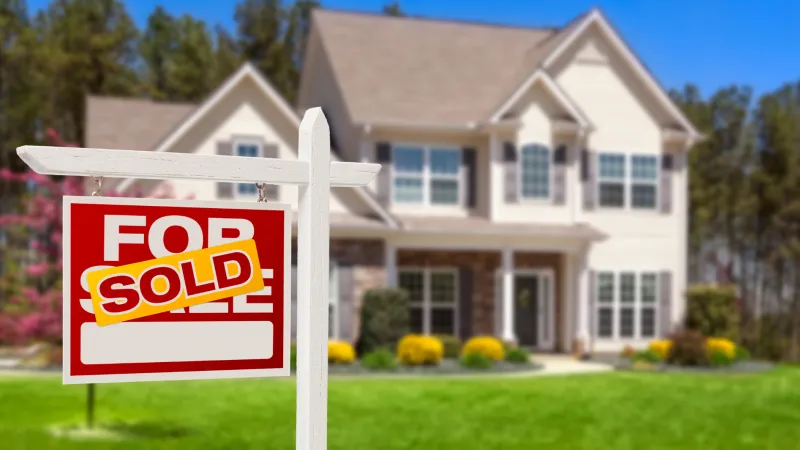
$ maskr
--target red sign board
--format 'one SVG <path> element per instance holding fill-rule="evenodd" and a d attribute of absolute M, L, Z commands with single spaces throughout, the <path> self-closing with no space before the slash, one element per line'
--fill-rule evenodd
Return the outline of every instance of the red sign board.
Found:
<path fill-rule="evenodd" d="M 291 213 L 288 205 L 272 203 L 213 202 L 95 197 L 64 197 L 64 296 L 63 377 L 65 384 L 141 381 L 289 376 L 290 312 L 290 265 Z M 100 327 L 95 319 L 87 278 L 90 272 L 218 246 L 250 239 L 255 240 L 264 288 L 258 291 Z"/>

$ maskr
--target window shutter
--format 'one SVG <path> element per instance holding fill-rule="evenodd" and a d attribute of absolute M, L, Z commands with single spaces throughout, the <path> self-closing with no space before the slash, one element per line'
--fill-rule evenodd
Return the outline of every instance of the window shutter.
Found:
<path fill-rule="evenodd" d="M 234 196 L 234 190 L 235 184 L 228 182 L 217 182 L 216 187 L 217 199 L 232 199 Z M 229 141 L 218 141 L 216 152 L 218 155 L 233 156 L 233 144 Z"/>
<path fill-rule="evenodd" d="M 588 312 L 587 317 L 589 321 L 589 336 L 590 340 L 594 339 L 597 335 L 597 326 L 596 297 L 597 296 L 596 289 L 596 272 L 592 270 L 588 270 L 588 294 L 589 298 L 587 303 L 588 305 Z M 584 352 L 589 352 L 588 342 L 584 342 Z"/>
<path fill-rule="evenodd" d="M 466 206 L 470 208 L 475 208 L 477 204 L 477 178 L 476 155 L 476 150 L 473 148 L 462 148 L 462 164 L 464 168 L 466 184 L 465 195 L 466 193 Z"/>
<path fill-rule="evenodd" d="M 553 193 L 552 200 L 554 205 L 564 205 L 566 202 L 566 189 L 567 145 L 559 145 L 553 152 L 553 161 L 552 168 L 553 172 L 552 185 Z"/>
<path fill-rule="evenodd" d="M 674 169 L 674 156 L 670 154 L 663 154 L 661 158 L 661 166 L 659 183 L 660 211 L 663 214 L 670 214 L 672 211 L 672 180 Z"/>
<path fill-rule="evenodd" d="M 263 143 L 263 156 L 267 158 L 279 158 L 279 149 L 278 144 L 274 143 Z M 265 196 L 268 200 L 278 200 L 279 186 L 274 184 L 266 184 L 264 188 L 264 192 Z"/>
<path fill-rule="evenodd" d="M 460 268 L 458 276 L 459 280 L 458 319 L 459 329 L 455 331 L 462 340 L 465 340 L 472 336 L 473 282 L 472 270 L 468 268 Z"/>
<path fill-rule="evenodd" d="M 339 323 L 339 331 L 341 340 L 349 342 L 353 341 L 355 332 L 354 328 L 355 310 L 355 286 L 353 269 L 353 265 L 339 265 L 337 269 L 339 285 L 337 311 Z"/>
<path fill-rule="evenodd" d="M 659 289 L 659 324 L 660 328 L 659 333 L 662 337 L 668 336 L 672 331 L 672 306 L 673 302 L 672 295 L 672 273 L 668 271 L 662 271 L 659 275 L 658 283 Z"/>
<path fill-rule="evenodd" d="M 503 148 L 504 174 L 504 196 L 506 203 L 516 203 L 518 200 L 518 152 L 515 144 L 511 142 L 505 142 Z"/>
<path fill-rule="evenodd" d="M 581 176 L 583 191 L 583 204 L 584 210 L 592 210 L 595 208 L 597 192 L 596 191 L 596 177 L 595 158 L 594 153 L 587 149 L 583 149 L 581 156 Z"/>
<path fill-rule="evenodd" d="M 378 142 L 375 144 L 376 154 L 376 162 L 382 165 L 382 167 L 378 175 L 377 186 L 377 196 L 379 203 L 385 206 L 389 204 L 391 196 L 392 159 L 391 144 L 387 142 Z"/>

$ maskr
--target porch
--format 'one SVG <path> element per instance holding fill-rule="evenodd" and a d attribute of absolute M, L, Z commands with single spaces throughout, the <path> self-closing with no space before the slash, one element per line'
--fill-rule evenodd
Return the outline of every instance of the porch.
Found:
<path fill-rule="evenodd" d="M 501 339 L 541 352 L 572 352 L 578 350 L 576 344 L 579 338 L 586 342 L 589 336 L 588 299 L 588 276 L 583 268 L 581 255 L 568 251 L 515 248 L 465 250 L 386 245 L 386 267 L 387 283 L 408 290 L 411 303 L 411 331 L 429 334 L 451 334 L 463 339 L 477 335 L 494 335 Z"/>

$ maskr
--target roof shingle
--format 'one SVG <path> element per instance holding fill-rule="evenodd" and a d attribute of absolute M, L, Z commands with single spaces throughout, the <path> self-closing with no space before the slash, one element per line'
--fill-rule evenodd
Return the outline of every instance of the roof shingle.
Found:
<path fill-rule="evenodd" d="M 140 99 L 88 96 L 87 101 L 85 142 L 87 147 L 115 149 L 150 150 L 190 114 L 198 106 L 193 104 L 158 102 Z"/>

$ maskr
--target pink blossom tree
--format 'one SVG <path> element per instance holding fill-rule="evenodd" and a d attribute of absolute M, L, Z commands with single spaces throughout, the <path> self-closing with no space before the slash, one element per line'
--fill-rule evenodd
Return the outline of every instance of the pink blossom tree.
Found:
<path fill-rule="evenodd" d="M 3 168 L 0 172 L 0 178 L 10 183 L 22 183 L 28 185 L 29 193 L 23 200 L 21 213 L 0 216 L 0 228 L 16 236 L 15 243 L 23 245 L 20 264 L 12 264 L 4 282 L 15 286 L 2 286 L 0 296 L 4 291 L 8 298 L 0 300 L 0 342 L 20 344 L 36 341 L 60 344 L 62 333 L 62 198 L 66 195 L 88 195 L 87 179 L 79 177 L 65 177 L 53 178 L 30 171 L 15 173 Z M 72 147 L 77 145 L 64 142 L 57 132 L 48 128 L 47 133 L 48 141 L 57 146 Z M 111 196 L 123 196 L 118 191 L 102 192 L 98 195 Z M 163 187 L 161 197 L 170 197 L 169 184 Z M 142 192 L 130 192 L 130 196 L 140 197 Z"/>

